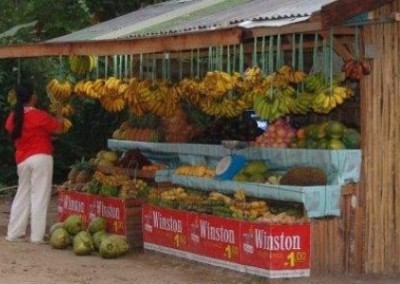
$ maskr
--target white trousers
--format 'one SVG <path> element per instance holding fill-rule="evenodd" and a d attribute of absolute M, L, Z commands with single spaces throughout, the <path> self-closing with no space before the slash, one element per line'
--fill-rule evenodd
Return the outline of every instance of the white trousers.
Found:
<path fill-rule="evenodd" d="M 46 227 L 47 213 L 51 195 L 52 180 L 53 172 L 53 156 L 44 154 L 37 154 L 26 159 L 17 166 L 18 178 L 18 188 L 12 204 L 7 236 L 8 239 L 14 239 L 25 235 L 30 216 L 31 233 L 30 238 L 32 242 L 42 242 L 46 231 Z"/>

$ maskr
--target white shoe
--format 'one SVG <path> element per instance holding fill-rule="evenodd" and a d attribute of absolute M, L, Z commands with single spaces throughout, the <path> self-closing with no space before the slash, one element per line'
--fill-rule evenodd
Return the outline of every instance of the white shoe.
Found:
<path fill-rule="evenodd" d="M 25 242 L 26 240 L 24 236 L 19 237 L 15 238 L 11 238 L 7 236 L 5 239 L 6 241 L 13 242 Z"/>

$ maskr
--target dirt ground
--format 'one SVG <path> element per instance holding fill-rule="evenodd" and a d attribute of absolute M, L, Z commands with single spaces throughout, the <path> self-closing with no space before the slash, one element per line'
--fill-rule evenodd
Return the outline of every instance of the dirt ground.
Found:
<path fill-rule="evenodd" d="M 47 245 L 35 245 L 28 242 L 11 243 L 4 240 L 5 237 L 11 202 L 10 198 L 0 197 L 0 283 L 18 284 L 41 283 L 39 284 L 68 283 L 87 284 L 94 283 L 98 284 L 139 283 L 153 284 L 160 283 L 164 284 L 193 283 L 233 283 L 254 284 L 258 283 L 289 284 L 319 284 L 376 283 L 389 284 L 400 283 L 400 276 L 379 276 L 331 275 L 307 278 L 285 279 L 267 279 L 178 258 L 148 251 L 132 251 L 127 255 L 118 259 L 106 260 L 95 254 L 88 256 L 75 256 L 71 250 L 56 250 Z M 48 224 L 54 224 L 57 214 L 56 197 L 53 196 L 48 218 Z"/>

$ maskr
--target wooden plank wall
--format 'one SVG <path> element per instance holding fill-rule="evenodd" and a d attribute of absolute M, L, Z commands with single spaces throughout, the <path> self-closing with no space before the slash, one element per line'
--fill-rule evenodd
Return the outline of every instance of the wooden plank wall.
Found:
<path fill-rule="evenodd" d="M 362 265 L 363 241 L 362 227 L 363 223 L 362 208 L 358 206 L 354 201 L 359 194 L 359 184 L 347 184 L 342 188 L 341 209 L 341 217 L 329 217 L 312 220 L 311 225 L 312 230 L 311 259 L 311 275 L 324 275 L 328 273 L 336 274 L 351 273 L 362 273 Z"/>
<path fill-rule="evenodd" d="M 365 273 L 388 273 L 400 271 L 400 263 L 397 258 L 400 251 L 400 152 L 399 148 L 400 142 L 400 90 L 399 86 L 400 76 L 399 70 L 400 62 L 399 56 L 400 22 L 384 22 L 364 26 L 362 31 L 364 46 L 370 45 L 374 47 L 376 51 L 375 59 L 370 60 L 372 68 L 372 73 L 361 81 L 361 119 L 363 160 L 361 190 L 362 194 L 359 202 L 365 209 L 365 234 L 363 260 L 364 265 L 363 269 Z M 378 19 L 387 17 L 390 13 L 400 11 L 400 0 L 397 0 L 373 12 Z"/>

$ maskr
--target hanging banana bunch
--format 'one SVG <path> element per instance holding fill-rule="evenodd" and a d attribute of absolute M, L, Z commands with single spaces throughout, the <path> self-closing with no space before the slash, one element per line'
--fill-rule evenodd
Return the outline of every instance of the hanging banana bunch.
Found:
<path fill-rule="evenodd" d="M 291 106 L 290 112 L 294 114 L 299 114 L 304 115 L 308 113 L 312 108 L 312 105 L 315 98 L 315 93 L 301 92 L 294 97 L 293 102 Z"/>
<path fill-rule="evenodd" d="M 230 91 L 234 88 L 236 78 L 224 72 L 216 71 L 208 72 L 204 78 L 200 83 L 198 87 L 199 92 L 205 96 L 210 97 L 216 99 L 220 98 L 226 95 Z"/>
<path fill-rule="evenodd" d="M 184 78 L 186 79 L 181 80 L 177 85 L 176 83 L 176 89 L 178 93 L 179 91 L 180 97 L 188 99 L 193 105 L 198 105 L 200 102 L 202 98 L 202 94 L 200 93 L 199 88 L 200 81 Z"/>
<path fill-rule="evenodd" d="M 181 97 L 180 94 L 175 87 L 174 87 L 165 80 L 157 80 L 153 86 L 151 86 L 149 90 L 141 93 L 141 102 L 145 103 L 147 110 L 160 117 L 171 117 L 176 110 Z"/>
<path fill-rule="evenodd" d="M 244 81 L 246 85 L 249 89 L 254 87 L 255 86 L 256 86 L 262 82 L 263 78 L 262 70 L 258 67 L 251 67 L 246 70 L 244 74 Z"/>
<path fill-rule="evenodd" d="M 128 109 L 134 114 L 138 117 L 142 116 L 148 111 L 148 107 L 145 98 L 143 101 L 141 97 L 146 98 L 151 96 L 150 86 L 151 88 L 151 81 L 147 80 L 143 81 L 140 81 L 135 78 L 129 79 L 128 87 L 124 93 L 124 98 L 126 102 Z"/>
<path fill-rule="evenodd" d="M 11 88 L 7 94 L 7 103 L 12 107 L 16 104 L 17 100 L 17 97 L 15 88 Z"/>
<path fill-rule="evenodd" d="M 61 106 L 61 111 L 63 118 L 63 125 L 64 123 L 63 133 L 67 133 L 71 128 L 73 125 L 69 118 L 66 117 L 71 117 L 75 112 L 73 107 L 70 102 L 64 101 L 62 101 L 53 96 L 52 93 L 48 92 L 48 97 L 50 100 L 49 111 L 54 114 L 58 111 L 58 110 Z"/>
<path fill-rule="evenodd" d="M 314 98 L 310 105 L 313 111 L 320 113 L 327 114 L 335 108 L 353 95 L 353 90 L 345 86 L 341 86 L 339 82 L 333 79 L 329 84 L 329 81 L 324 74 L 320 73 L 314 73 L 306 76 L 304 80 L 304 85 L 306 92 L 312 93 L 314 94 Z"/>
<path fill-rule="evenodd" d="M 277 70 L 276 74 L 277 78 L 275 80 L 283 82 L 284 85 L 290 83 L 294 84 L 298 84 L 302 82 L 305 78 L 306 77 L 306 73 L 302 71 L 297 70 L 293 70 L 293 68 L 287 65 L 283 65 L 282 67 Z"/>
<path fill-rule="evenodd" d="M 56 99 L 61 101 L 65 101 L 69 99 L 72 93 L 73 88 L 72 84 L 68 81 L 67 80 L 63 81 L 59 81 L 58 79 L 51 79 L 46 86 L 46 90 L 48 94 L 52 96 Z"/>
<path fill-rule="evenodd" d="M 211 116 L 232 118 L 240 115 L 247 109 L 247 105 L 244 101 L 240 99 L 235 100 L 225 97 L 220 100 L 209 100 L 211 99 L 203 100 L 200 104 L 200 109 L 205 113 Z"/>
<path fill-rule="evenodd" d="M 287 84 L 280 78 L 278 85 L 282 88 L 275 87 L 272 80 L 270 82 L 270 78 L 266 78 L 265 83 L 265 91 L 262 95 L 257 96 L 254 102 L 253 108 L 256 114 L 259 118 L 267 120 L 268 122 L 272 122 L 280 117 L 285 116 L 290 113 L 293 107 L 295 90 L 293 87 Z"/>
<path fill-rule="evenodd" d="M 125 108 L 126 104 L 124 98 L 124 94 L 128 87 L 128 83 L 127 83 L 120 79 L 115 77 L 109 77 L 105 82 L 102 90 L 102 94 L 99 100 L 102 106 L 106 111 L 111 112 L 120 112 Z"/>
<path fill-rule="evenodd" d="M 349 88 L 342 86 L 332 86 L 331 88 L 327 88 L 326 90 L 321 92 L 317 94 L 313 102 L 312 107 L 315 112 L 322 113 L 326 114 L 333 110 L 337 106 L 342 104 L 345 100 L 349 98 L 353 95 L 353 91 Z"/>
<path fill-rule="evenodd" d="M 97 66 L 97 57 L 92 55 L 88 56 L 82 56 L 72 55 L 68 57 L 69 66 L 70 70 L 74 73 L 81 75 L 84 75 L 94 70 Z"/>

